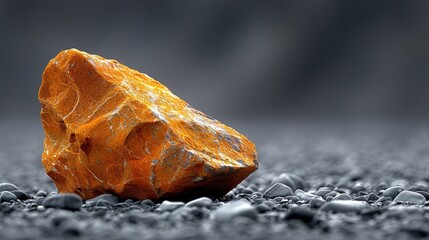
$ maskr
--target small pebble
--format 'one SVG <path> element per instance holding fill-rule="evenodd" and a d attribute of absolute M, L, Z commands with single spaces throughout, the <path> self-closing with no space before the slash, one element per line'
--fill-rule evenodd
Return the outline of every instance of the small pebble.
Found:
<path fill-rule="evenodd" d="M 21 200 L 25 200 L 30 199 L 30 196 L 26 193 L 20 190 L 13 190 L 9 192 L 13 193 L 17 198 L 17 199 Z"/>
<path fill-rule="evenodd" d="M 196 199 L 189 202 L 185 204 L 185 206 L 190 207 L 208 207 L 213 203 L 212 199 L 211 199 L 207 197 L 202 197 L 197 199 Z"/>
<path fill-rule="evenodd" d="M 85 202 L 90 205 L 95 203 L 96 204 L 98 205 L 97 201 L 98 202 L 100 200 L 104 200 L 105 203 L 107 203 L 107 205 L 111 205 L 112 206 L 118 203 L 118 198 L 115 196 L 111 194 L 103 194 L 88 200 Z"/>
<path fill-rule="evenodd" d="M 369 200 L 367 201 L 371 201 L 374 202 L 378 200 L 380 198 L 376 195 L 378 194 L 372 193 L 369 194 L 367 199 Z"/>
<path fill-rule="evenodd" d="M 325 204 L 325 201 L 321 198 L 314 198 L 310 200 L 309 204 L 310 208 L 318 209 L 319 208 Z"/>
<path fill-rule="evenodd" d="M 329 202 L 322 206 L 321 209 L 323 211 L 342 212 L 358 212 L 368 207 L 368 205 L 366 202 L 350 200 L 344 200 L 340 201 L 335 201 Z"/>
<path fill-rule="evenodd" d="M 79 210 L 81 207 L 83 203 L 82 198 L 76 194 L 66 193 L 62 194 L 57 194 L 57 195 L 46 198 L 43 202 L 43 206 L 47 208 L 58 208 L 70 210 Z"/>
<path fill-rule="evenodd" d="M 186 204 L 182 202 L 175 202 L 164 200 L 162 203 L 158 208 L 159 211 L 171 211 L 176 210 L 176 209 L 184 206 Z"/>
<path fill-rule="evenodd" d="M 150 199 L 146 199 L 142 201 L 141 204 L 142 206 L 146 205 L 147 206 L 153 206 L 156 204 Z"/>
<path fill-rule="evenodd" d="M 332 201 L 347 200 L 352 200 L 352 198 L 347 194 L 344 193 L 340 194 L 334 197 Z"/>
<path fill-rule="evenodd" d="M 401 202 L 419 205 L 423 205 L 424 204 L 426 200 L 424 196 L 423 195 L 418 193 L 405 190 L 405 191 L 400 192 L 397 196 L 393 201 L 393 203 L 396 203 Z"/>
<path fill-rule="evenodd" d="M 44 191 L 38 191 L 35 196 L 38 197 L 47 197 L 47 193 Z"/>
<path fill-rule="evenodd" d="M 384 191 L 383 196 L 392 198 L 393 199 L 401 192 L 405 189 L 401 186 L 394 186 L 389 188 Z"/>
<path fill-rule="evenodd" d="M 0 195 L 0 202 L 4 202 L 17 201 L 17 196 L 12 193 L 8 191 L 2 191 Z"/>
<path fill-rule="evenodd" d="M 280 183 L 277 183 L 272 186 L 264 193 L 263 197 L 266 198 L 273 198 L 280 197 L 291 196 L 293 193 L 292 189 L 284 184 Z"/>

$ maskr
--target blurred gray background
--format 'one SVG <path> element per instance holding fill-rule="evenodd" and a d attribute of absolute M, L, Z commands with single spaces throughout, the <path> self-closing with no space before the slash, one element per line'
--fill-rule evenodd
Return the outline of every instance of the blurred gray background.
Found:
<path fill-rule="evenodd" d="M 424 1 L 169 1 L 39 1 L 0 0 L 0 98 L 1 118 L 37 118 L 40 108 L 37 97 L 42 72 L 48 61 L 63 49 L 76 48 L 108 58 L 113 58 L 153 77 L 169 87 L 175 94 L 189 102 L 194 107 L 218 119 L 262 119 L 282 117 L 312 119 L 324 118 L 345 119 L 394 119 L 398 118 L 425 119 L 429 116 L 429 2 Z"/>

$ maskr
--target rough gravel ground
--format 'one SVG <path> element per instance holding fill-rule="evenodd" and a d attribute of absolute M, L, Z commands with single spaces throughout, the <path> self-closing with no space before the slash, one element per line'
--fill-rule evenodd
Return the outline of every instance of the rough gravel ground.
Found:
<path fill-rule="evenodd" d="M 97 239 L 299 239 L 386 239 L 429 238 L 429 128 L 421 123 L 409 123 L 325 124 L 295 123 L 284 121 L 225 121 L 256 142 L 260 160 L 260 169 L 221 199 L 200 199 L 198 203 L 189 204 L 173 202 L 155 203 L 148 201 L 121 200 L 117 203 L 104 200 L 84 203 L 80 210 L 74 211 L 51 207 L 44 201 L 55 196 L 55 187 L 45 174 L 40 163 L 40 156 L 42 149 L 43 133 L 38 120 L 28 119 L 0 120 L 0 183 L 12 183 L 31 197 L 26 200 L 8 200 L 8 193 L 2 193 L 0 208 L 0 239 L 57 239 L 64 238 Z"/>

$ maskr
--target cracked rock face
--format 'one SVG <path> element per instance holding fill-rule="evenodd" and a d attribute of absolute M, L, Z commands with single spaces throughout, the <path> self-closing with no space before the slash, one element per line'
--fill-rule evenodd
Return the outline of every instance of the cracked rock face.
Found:
<path fill-rule="evenodd" d="M 224 194 L 258 168 L 257 156 L 254 144 L 245 137 L 233 129 L 195 109 L 169 91 L 167 87 L 148 76 L 125 66 L 114 60 L 110 60 L 74 49 L 61 52 L 49 62 L 43 74 L 39 97 L 42 106 L 41 113 L 42 124 L 46 135 L 42 157 L 42 163 L 48 175 L 52 178 L 60 192 L 76 193 L 85 199 L 93 198 L 103 193 L 112 193 L 123 198 L 150 199 L 169 198 L 182 198 L 202 196 L 218 196 Z"/>

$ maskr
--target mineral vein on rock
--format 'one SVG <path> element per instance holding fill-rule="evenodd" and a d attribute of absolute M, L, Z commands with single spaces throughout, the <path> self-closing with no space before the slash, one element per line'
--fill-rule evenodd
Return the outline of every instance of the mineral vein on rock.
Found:
<path fill-rule="evenodd" d="M 39 97 L 42 106 L 41 117 L 46 136 L 41 160 L 47 173 L 53 180 L 60 192 L 73 192 L 87 199 L 103 193 L 113 193 L 124 198 L 151 199 L 199 196 L 204 195 L 212 196 L 224 194 L 258 168 L 256 149 L 253 143 L 233 129 L 195 109 L 169 91 L 167 87 L 148 76 L 125 66 L 114 60 L 110 60 L 74 49 L 61 52 L 49 62 L 43 74 Z"/>

